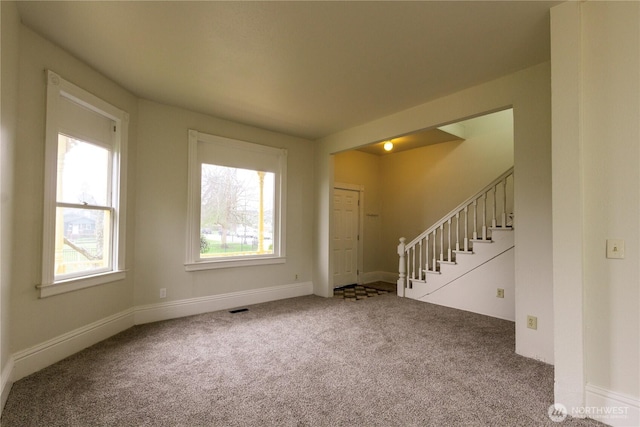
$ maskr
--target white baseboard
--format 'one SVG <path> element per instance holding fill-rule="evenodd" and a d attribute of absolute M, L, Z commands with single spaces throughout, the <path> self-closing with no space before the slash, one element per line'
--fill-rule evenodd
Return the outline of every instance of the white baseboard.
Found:
<path fill-rule="evenodd" d="M 16 381 L 78 352 L 86 348 L 133 326 L 134 310 L 129 309 L 69 332 L 34 346 L 18 352 L 13 355 L 14 365 L 10 377 L 12 381 Z"/>
<path fill-rule="evenodd" d="M 0 416 L 7 400 L 9 395 L 9 393 L 13 384 L 12 377 L 14 366 L 14 357 L 10 356 L 1 374 L 0 379 Z"/>
<path fill-rule="evenodd" d="M 2 373 L 1 380 L 0 408 L 4 406 L 13 382 L 25 377 L 133 326 L 139 324 L 170 319 L 276 300 L 313 294 L 313 284 L 309 282 L 292 284 L 204 297 L 135 307 L 113 315 L 13 354 Z"/>
<path fill-rule="evenodd" d="M 615 427 L 636 427 L 640 425 L 640 399 L 605 389 L 588 383 L 585 389 L 586 407 L 576 410 L 583 413 L 575 415 L 585 416 Z M 568 409 L 570 414 L 572 409 Z"/>
<path fill-rule="evenodd" d="M 177 301 L 135 307 L 113 315 L 13 354 L 1 373 L 0 384 L 0 415 L 8 396 L 13 382 L 38 371 L 137 324 L 170 319 L 271 301 L 308 295 L 313 293 L 312 281 L 292 284 Z"/>
<path fill-rule="evenodd" d="M 389 283 L 397 283 L 399 275 L 399 273 L 397 272 L 380 272 L 380 281 L 386 282 Z"/>
<path fill-rule="evenodd" d="M 247 305 L 313 294 L 313 286 L 311 282 L 293 284 L 190 299 L 135 307 L 113 315 L 13 354 L 10 361 L 2 372 L 0 402 L 3 406 L 13 382 L 38 371 L 137 324 L 147 323 Z"/>
<path fill-rule="evenodd" d="M 398 279 L 398 273 L 391 272 L 377 271 L 372 272 L 367 272 L 363 273 L 361 278 L 362 284 L 366 284 L 375 282 L 380 281 L 391 283 L 396 283 Z"/>
<path fill-rule="evenodd" d="M 202 297 L 164 303 L 139 306 L 135 308 L 134 324 L 141 324 L 199 314 L 215 311 L 236 308 L 242 306 L 314 294 L 312 281 L 271 287 Z"/>

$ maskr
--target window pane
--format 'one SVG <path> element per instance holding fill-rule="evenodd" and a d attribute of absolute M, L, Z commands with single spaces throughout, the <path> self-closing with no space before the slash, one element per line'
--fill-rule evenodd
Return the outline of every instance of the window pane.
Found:
<path fill-rule="evenodd" d="M 110 204 L 109 196 L 109 168 L 110 154 L 108 149 L 60 134 L 58 138 L 58 167 L 57 202 L 106 206 Z"/>
<path fill-rule="evenodd" d="M 78 273 L 104 270 L 111 268 L 111 250 L 110 246 L 111 238 L 111 210 L 81 209 L 58 207 L 56 211 L 55 256 L 55 276 L 72 275 Z"/>
<path fill-rule="evenodd" d="M 274 254 L 273 226 L 274 208 L 275 173 L 265 172 L 206 164 L 201 165 L 201 219 L 200 254 L 201 258 Z"/>

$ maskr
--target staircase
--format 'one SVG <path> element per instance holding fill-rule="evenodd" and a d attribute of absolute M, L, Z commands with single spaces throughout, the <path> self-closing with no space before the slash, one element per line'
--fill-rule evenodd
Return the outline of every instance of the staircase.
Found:
<path fill-rule="evenodd" d="M 398 296 L 464 309 L 503 318 L 510 318 L 513 305 L 508 302 L 513 299 L 513 261 L 514 243 L 513 220 L 513 168 L 510 168 L 481 190 L 459 205 L 428 229 L 407 244 L 405 238 L 401 238 L 398 247 L 399 263 Z M 499 287 L 508 291 L 504 299 L 496 302 L 496 291 Z"/>

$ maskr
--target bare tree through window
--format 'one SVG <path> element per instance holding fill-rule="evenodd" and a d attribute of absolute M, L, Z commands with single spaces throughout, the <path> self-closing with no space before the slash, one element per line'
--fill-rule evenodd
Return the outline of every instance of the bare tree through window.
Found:
<path fill-rule="evenodd" d="M 201 173 L 201 232 L 202 236 L 201 255 L 216 256 L 268 253 L 273 253 L 271 242 L 273 227 L 273 193 L 274 174 L 245 169 L 206 164 L 202 164 Z M 261 188 L 263 189 L 263 198 L 259 197 Z M 264 175 L 264 181 L 259 179 Z"/>

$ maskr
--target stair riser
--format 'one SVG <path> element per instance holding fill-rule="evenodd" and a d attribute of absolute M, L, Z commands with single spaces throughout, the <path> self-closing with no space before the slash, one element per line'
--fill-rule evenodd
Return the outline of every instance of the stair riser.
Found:
<path fill-rule="evenodd" d="M 468 254 L 460 255 L 454 265 L 441 263 L 439 265 L 439 274 L 434 274 L 432 271 L 422 275 L 427 280 L 411 280 L 410 287 L 405 289 L 405 296 L 410 298 L 417 299 L 455 280 L 514 246 L 514 235 L 513 230 L 497 232 L 493 241 L 490 245 L 489 243 L 476 244 L 473 255 Z"/>

